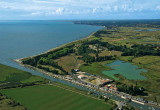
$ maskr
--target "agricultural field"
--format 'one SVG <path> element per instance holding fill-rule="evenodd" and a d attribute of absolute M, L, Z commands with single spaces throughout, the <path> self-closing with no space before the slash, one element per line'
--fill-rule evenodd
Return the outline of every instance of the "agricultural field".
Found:
<path fill-rule="evenodd" d="M 18 69 L 14 68 L 1 64 L 0 65 L 0 82 L 1 86 L 0 87 L 7 85 L 6 86 L 14 83 L 16 85 L 21 84 L 34 83 L 38 82 L 42 82 L 49 81 L 41 77 L 32 75 L 32 74 Z"/>
<path fill-rule="evenodd" d="M 0 94 L 0 110 L 24 110 L 27 108 L 25 107 L 22 105 L 21 105 L 13 100 L 2 94 Z"/>
<path fill-rule="evenodd" d="M 41 77 L 32 75 L 30 73 L 14 68 L 1 64 L 0 65 L 0 89 L 5 88 L 9 88 L 16 87 L 20 85 L 27 85 L 38 84 L 46 82 L 47 82 L 49 81 Z M 0 93 L 0 110 L 26 110 L 26 107 L 25 107 L 21 104 L 17 102 L 12 99 L 9 98 L 3 94 Z"/>
<path fill-rule="evenodd" d="M 0 110 L 25 110 L 26 108 L 30 110 L 43 110 L 47 108 L 47 110 L 58 110 L 56 109 L 64 110 L 62 109 L 69 110 L 75 109 L 79 110 L 92 108 L 90 109 L 92 110 L 98 110 L 96 109 L 103 110 L 107 109 L 110 110 L 112 106 L 103 101 L 99 100 L 95 97 L 91 96 L 87 96 L 87 92 L 78 90 L 78 89 L 61 84 L 56 84 L 54 85 L 47 85 L 31 86 L 20 88 L 17 87 L 13 89 L 4 89 L 0 90 Z M 0 87 L 10 87 L 14 86 L 21 84 L 37 83 L 42 82 L 42 83 L 47 81 L 48 83 L 48 80 L 38 76 L 34 76 L 27 72 L 26 72 L 7 66 L 1 64 L 0 66 L 1 76 L 1 83 Z M 83 106 L 81 105 L 86 105 L 87 102 L 87 106 Z M 97 104 L 99 105 L 97 107 L 96 103 Z M 10 83 L 7 82 L 10 81 Z M 63 102 L 67 101 L 66 102 L 66 103 Z M 38 105 L 43 105 L 41 106 Z M 68 105 L 73 105 L 71 106 Z"/>
<path fill-rule="evenodd" d="M 53 84 L 55 85 L 44 85 L 27 87 L 23 88 L 19 88 L 2 90 L 1 92 L 9 97 L 22 104 L 30 110 L 45 110 L 43 109 L 52 110 L 109 110 L 111 109 L 111 105 L 106 104 L 104 101 L 98 100 L 96 98 L 85 95 L 80 92 L 71 91 L 73 90 L 71 89 L 67 89 L 62 86 L 57 85 Z"/>

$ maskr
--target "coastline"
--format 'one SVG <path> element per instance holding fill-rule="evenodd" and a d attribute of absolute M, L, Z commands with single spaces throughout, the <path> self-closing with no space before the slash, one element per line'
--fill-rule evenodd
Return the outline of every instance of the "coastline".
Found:
<path fill-rule="evenodd" d="M 97 32 L 96 30 L 95 32 L 93 32 L 87 36 L 81 39 L 73 41 L 70 42 L 59 46 L 48 50 L 48 51 L 43 52 L 39 54 L 34 55 L 27 57 L 20 58 L 16 59 L 13 59 L 14 61 L 19 59 L 20 60 L 26 59 L 27 58 L 31 58 L 41 55 L 45 54 L 49 52 L 54 51 L 61 48 L 74 44 L 77 42 L 85 40 L 91 38 L 93 34 Z M 102 30 L 101 28 L 100 30 Z M 104 28 L 103 27 L 103 29 L 104 29 Z M 99 30 L 98 29 L 98 31 L 99 31 Z"/>
<path fill-rule="evenodd" d="M 36 57 L 37 56 L 45 54 L 49 52 L 54 51 L 61 48 L 74 44 L 77 42 L 78 42 L 94 37 L 92 35 L 98 31 L 94 31 L 96 32 L 93 32 L 87 36 L 81 39 L 70 42 L 57 47 L 51 49 L 42 53 L 35 55 L 27 57 L 20 58 L 16 59 L 13 59 L 13 61 L 26 68 L 32 69 L 32 70 L 40 72 L 46 75 L 54 77 L 59 78 L 59 75 L 53 74 L 51 72 L 47 72 L 43 70 L 36 67 L 30 66 L 32 65 L 23 64 L 22 61 L 23 59 Z M 104 29 L 104 28 L 102 25 L 103 29 Z M 100 30 L 102 30 L 101 28 Z"/>
<path fill-rule="evenodd" d="M 65 81 L 80 85 L 81 86 L 88 88 L 90 88 L 94 90 L 96 88 L 92 87 L 88 87 L 87 85 L 77 82 L 73 80 L 66 79 L 65 76 L 53 74 L 54 73 L 48 72 L 47 71 L 31 66 L 32 65 L 23 64 L 21 60 L 19 59 L 14 59 L 15 62 L 22 66 L 26 68 L 32 69 L 32 70 L 40 72 L 45 75 L 55 78 L 57 78 L 61 80 L 65 80 Z"/>
<path fill-rule="evenodd" d="M 36 57 L 37 56 L 45 54 L 49 52 L 54 51 L 61 48 L 74 44 L 77 42 L 81 42 L 82 41 L 93 37 L 93 34 L 97 32 L 98 31 L 100 31 L 98 30 L 94 32 L 93 32 L 85 37 L 81 39 L 70 42 L 57 47 L 51 49 L 42 53 L 35 55 L 27 57 L 15 59 L 13 59 L 13 61 L 26 68 L 28 68 L 32 70 L 37 71 L 43 74 L 54 78 L 58 78 L 63 80 L 68 81 L 72 83 L 80 85 L 88 88 L 89 87 L 85 85 L 80 83 L 68 80 L 64 78 L 65 77 L 61 75 L 57 75 L 50 72 L 44 71 L 46 70 L 40 69 L 38 68 L 27 64 L 23 64 L 22 61 L 23 59 Z M 105 28 L 106 27 L 100 26 L 104 28 L 101 29 L 100 30 L 106 29 Z M 93 89 L 96 89 L 94 88 L 90 87 Z"/>

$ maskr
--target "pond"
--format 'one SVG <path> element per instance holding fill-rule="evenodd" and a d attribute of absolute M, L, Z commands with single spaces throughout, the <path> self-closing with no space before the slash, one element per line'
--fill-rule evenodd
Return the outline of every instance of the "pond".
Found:
<path fill-rule="evenodd" d="M 111 67 L 112 70 L 105 71 L 101 72 L 106 75 L 115 79 L 116 80 L 117 80 L 119 79 L 114 76 L 116 74 L 120 74 L 124 76 L 125 77 L 127 78 L 125 79 L 134 80 L 143 80 L 147 78 L 143 76 L 139 73 L 147 72 L 147 70 L 138 68 L 138 66 L 133 65 L 130 63 L 118 60 L 109 64 L 107 64 L 105 65 Z"/>

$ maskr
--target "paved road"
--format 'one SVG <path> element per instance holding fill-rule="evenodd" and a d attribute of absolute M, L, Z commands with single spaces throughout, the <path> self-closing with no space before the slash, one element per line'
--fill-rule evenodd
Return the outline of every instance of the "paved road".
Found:
<path fill-rule="evenodd" d="M 127 104 L 124 103 L 126 102 L 120 101 L 119 101 L 117 105 L 119 105 L 113 110 L 117 110 L 120 109 Z"/>

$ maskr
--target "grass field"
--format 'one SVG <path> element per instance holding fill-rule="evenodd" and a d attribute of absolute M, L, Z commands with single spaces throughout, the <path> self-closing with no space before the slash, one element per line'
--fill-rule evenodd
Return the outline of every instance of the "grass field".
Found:
<path fill-rule="evenodd" d="M 99 55 L 100 56 L 107 56 L 114 55 L 121 56 L 121 53 L 123 52 L 115 51 L 111 51 L 106 50 L 102 51 Z"/>
<path fill-rule="evenodd" d="M 71 55 L 66 55 L 68 56 L 65 56 L 55 60 L 58 64 L 58 65 L 62 66 L 62 68 L 68 72 L 72 71 L 70 70 L 73 69 L 76 63 L 76 59 Z"/>
<path fill-rule="evenodd" d="M 38 76 L 34 76 L 29 73 L 18 69 L 3 65 L 4 64 L 0 64 L 0 88 L 14 87 L 20 84 L 36 83 L 38 82 L 49 81 L 43 78 Z M 13 100 L 2 94 L 0 94 L 0 110 L 25 110 L 25 107 L 19 104 Z"/>
<path fill-rule="evenodd" d="M 109 70 L 111 70 L 109 69 L 111 68 L 104 65 L 110 63 L 113 61 L 106 61 L 102 62 L 95 62 L 91 64 L 79 66 L 81 67 L 79 69 L 82 71 L 87 72 L 91 74 L 97 75 L 108 78 L 109 77 L 103 74 L 102 75 L 102 71 Z"/>
<path fill-rule="evenodd" d="M 109 42 L 113 44 L 120 45 L 125 45 L 130 46 L 134 44 L 158 44 L 159 42 L 158 43 L 159 39 L 159 36 L 158 36 L 160 32 L 160 31 L 148 32 L 144 31 L 140 32 L 134 30 L 148 29 L 150 28 L 146 28 L 132 27 L 119 27 L 114 29 L 119 31 L 115 32 L 110 33 L 112 34 L 103 34 L 102 36 L 102 40 L 105 41 Z M 106 31 L 111 31 L 107 29 L 106 29 Z"/>
<path fill-rule="evenodd" d="M 1 94 L 0 97 L 0 110 L 25 110 L 25 107 L 21 105 L 20 105 L 11 99 L 7 98 L 6 96 Z"/>
<path fill-rule="evenodd" d="M 0 84 L 3 84 L 8 82 L 13 83 L 30 83 L 40 81 L 45 81 L 47 80 L 43 78 L 38 76 L 35 76 L 29 73 L 18 69 L 3 65 L 4 64 L 0 64 Z"/>
<path fill-rule="evenodd" d="M 1 92 L 12 98 L 16 101 L 19 102 L 25 106 L 30 110 L 110 110 L 112 106 L 108 105 L 102 101 L 86 96 L 81 94 L 64 89 L 54 85 L 39 85 L 41 86 L 36 86 L 21 88 L 10 89 L 6 90 L 2 90 Z"/>
<path fill-rule="evenodd" d="M 63 69 L 68 72 L 72 72 L 70 71 L 75 68 L 79 68 L 79 66 L 81 66 L 84 62 L 81 60 L 77 59 L 77 57 L 73 54 L 69 55 L 63 57 L 59 57 L 61 58 L 55 60 L 56 63 L 57 61 L 58 65 L 62 66 Z"/>
<path fill-rule="evenodd" d="M 134 63 L 138 65 L 143 68 L 147 69 L 148 71 L 147 73 L 143 74 L 143 75 L 147 77 L 147 80 L 141 81 L 138 82 L 139 85 L 146 88 L 147 92 L 148 92 L 148 96 L 145 98 L 152 100 L 157 101 L 155 102 L 160 102 L 160 85 L 159 87 L 160 81 L 160 57 L 158 56 L 144 56 L 142 57 L 135 58 L 133 59 L 133 63 Z"/>

